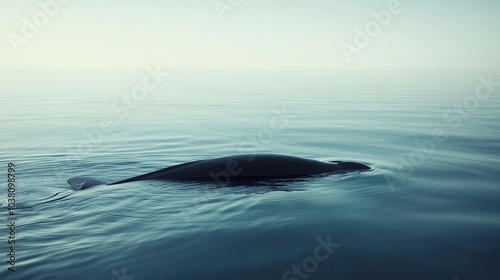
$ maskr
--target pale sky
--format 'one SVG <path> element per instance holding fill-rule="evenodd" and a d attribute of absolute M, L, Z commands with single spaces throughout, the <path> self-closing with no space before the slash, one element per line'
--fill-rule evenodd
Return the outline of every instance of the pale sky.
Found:
<path fill-rule="evenodd" d="M 0 0 L 0 70 L 28 69 L 65 70 L 116 70 L 143 69 L 148 65 L 160 65 L 164 70 L 229 71 L 500 71 L 500 0 L 479 0 L 475 1 L 451 0 L 367 0 L 363 1 L 333 0 L 297 1 L 291 0 L 146 0 L 141 1 L 67 0 L 26 0 L 20 1 Z M 383 17 L 378 24 L 371 12 L 381 12 L 391 18 Z M 356 43 L 355 35 L 368 37 L 369 42 Z M 371 35 L 356 33 L 371 28 Z M 225 10 L 216 10 L 214 3 Z M 38 3 L 49 3 L 45 8 Z M 388 9 L 388 5 L 397 9 Z"/>

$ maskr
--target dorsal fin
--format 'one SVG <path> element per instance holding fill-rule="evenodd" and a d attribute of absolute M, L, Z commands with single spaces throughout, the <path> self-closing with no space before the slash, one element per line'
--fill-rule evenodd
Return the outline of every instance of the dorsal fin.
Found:
<path fill-rule="evenodd" d="M 71 186 L 74 190 L 80 190 L 85 189 L 98 185 L 103 185 L 108 183 L 97 179 L 96 179 L 88 177 L 74 177 L 67 180 L 67 181 Z"/>

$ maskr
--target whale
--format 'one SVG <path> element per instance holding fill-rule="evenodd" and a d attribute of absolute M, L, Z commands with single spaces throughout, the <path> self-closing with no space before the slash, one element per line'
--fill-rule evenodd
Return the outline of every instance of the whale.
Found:
<path fill-rule="evenodd" d="M 110 183 L 89 177 L 75 177 L 71 178 L 67 181 L 73 189 L 78 190 L 86 189 L 98 185 L 115 185 L 130 182 L 148 180 L 157 180 L 203 182 L 210 182 L 220 186 L 229 186 L 234 184 L 278 179 L 291 179 L 307 177 L 318 175 L 325 175 L 337 173 L 344 173 L 354 171 L 368 171 L 373 169 L 365 164 L 355 162 L 335 161 L 323 161 L 287 155 L 273 154 L 243 154 L 241 155 L 236 155 L 195 161 L 172 166 L 163 169 L 126 179 Z"/>

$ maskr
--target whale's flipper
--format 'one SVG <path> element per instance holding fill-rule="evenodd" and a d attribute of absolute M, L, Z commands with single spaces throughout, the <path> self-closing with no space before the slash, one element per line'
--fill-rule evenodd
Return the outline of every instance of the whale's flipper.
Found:
<path fill-rule="evenodd" d="M 86 177 L 73 177 L 75 178 L 71 178 L 67 181 L 71 186 L 74 190 L 80 190 L 84 189 L 98 185 L 103 185 L 108 183 L 106 182 L 92 178 Z"/>

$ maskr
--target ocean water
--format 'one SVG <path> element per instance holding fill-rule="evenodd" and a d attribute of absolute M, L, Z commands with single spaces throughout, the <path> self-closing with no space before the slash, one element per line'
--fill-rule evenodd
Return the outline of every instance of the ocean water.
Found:
<path fill-rule="evenodd" d="M 7 176 L 9 163 L 15 164 L 16 187 L 15 272 L 9 271 L 10 231 L 5 225 L 0 230 L 0 279 L 111 279 L 115 280 L 176 279 L 500 279 L 500 87 L 495 83 L 485 86 L 488 80 L 499 81 L 500 75 L 487 73 L 427 73 L 175 72 L 152 75 L 146 70 L 128 72 L 34 71 L 2 72 L 0 83 L 2 125 L 0 151 L 2 181 L 0 195 L 2 224 L 9 224 Z M 185 162 L 228 155 L 254 152 L 286 154 L 322 160 L 345 160 L 361 162 L 374 167 L 371 172 L 341 174 L 288 182 L 277 188 L 269 184 L 217 188 L 213 185 L 154 181 L 135 182 L 73 191 L 65 181 L 71 177 L 85 175 L 112 182 Z M 148 89 L 140 88 L 145 80 Z"/>

